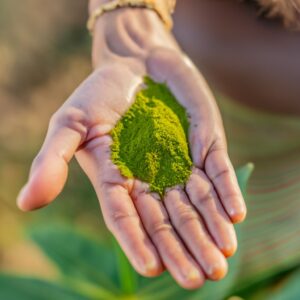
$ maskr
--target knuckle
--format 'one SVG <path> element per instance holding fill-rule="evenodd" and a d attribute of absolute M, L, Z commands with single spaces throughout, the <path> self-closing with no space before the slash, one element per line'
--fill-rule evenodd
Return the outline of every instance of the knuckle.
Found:
<path fill-rule="evenodd" d="M 114 233 L 118 230 L 122 229 L 123 224 L 130 219 L 136 222 L 138 222 L 138 215 L 135 213 L 130 213 L 117 211 L 110 215 L 110 217 L 106 222 L 106 224 L 109 230 L 113 233 Z"/>
<path fill-rule="evenodd" d="M 214 198 L 212 192 L 213 191 L 208 191 L 208 192 L 203 194 L 199 193 L 198 196 L 193 198 L 192 201 L 195 205 L 204 206 L 209 206 L 213 201 L 214 203 Z"/>
<path fill-rule="evenodd" d="M 172 231 L 172 226 L 169 220 L 167 219 L 165 219 L 165 220 L 153 223 L 148 230 L 149 230 L 149 234 L 154 238 L 155 238 L 161 234 L 165 232 L 169 232 Z"/>
<path fill-rule="evenodd" d="M 190 196 L 191 201 L 196 207 L 199 206 L 205 206 L 209 205 L 215 201 L 216 193 L 213 186 L 205 177 L 207 177 L 202 174 L 204 172 L 202 171 L 198 169 L 197 168 L 191 176 L 191 180 L 188 182 L 187 187 L 187 191 Z"/>
<path fill-rule="evenodd" d="M 229 168 L 226 167 L 226 168 L 221 169 L 221 170 L 214 174 L 212 174 L 211 179 L 213 181 L 217 181 L 219 179 L 228 175 L 230 175 L 230 171 Z"/>
<path fill-rule="evenodd" d="M 74 107 L 69 107 L 62 109 L 62 108 L 57 111 L 51 116 L 49 124 L 49 128 L 65 127 L 73 130 L 80 133 L 82 137 L 86 136 L 87 132 L 88 125 L 88 121 L 86 117 L 86 115 L 81 109 Z"/>
<path fill-rule="evenodd" d="M 187 209 L 182 209 L 182 210 L 178 212 L 177 221 L 177 225 L 178 227 L 182 227 L 186 225 L 195 220 L 199 220 L 199 217 L 195 211 L 191 208 L 185 208 Z"/>
<path fill-rule="evenodd" d="M 129 220 L 127 219 L 137 220 L 137 214 L 135 213 L 119 212 L 115 212 L 112 216 L 112 222 L 117 225 L 123 222 Z"/>
<path fill-rule="evenodd" d="M 73 123 L 83 123 L 85 122 L 84 113 L 79 109 L 74 107 L 70 107 L 65 111 L 64 116 L 64 117 L 68 123 L 72 124 Z"/>
<path fill-rule="evenodd" d="M 86 119 L 86 115 L 81 109 L 74 107 L 69 107 L 62 109 L 62 108 L 55 112 L 50 119 L 50 123 L 53 124 L 66 125 L 71 126 L 74 124 L 79 124 L 86 125 L 87 121 Z"/>
<path fill-rule="evenodd" d="M 226 144 L 226 140 L 224 138 L 224 133 L 218 130 L 213 134 L 214 138 L 212 142 L 209 150 L 210 153 L 217 152 L 221 152 L 225 151 L 226 153 L 227 149 Z"/>

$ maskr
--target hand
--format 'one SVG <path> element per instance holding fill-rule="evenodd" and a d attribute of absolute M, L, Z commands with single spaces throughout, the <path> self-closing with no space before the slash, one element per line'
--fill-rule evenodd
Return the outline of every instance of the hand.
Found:
<path fill-rule="evenodd" d="M 68 163 L 74 155 L 94 186 L 99 199 L 105 222 L 120 244 L 135 269 L 144 276 L 157 276 L 165 267 L 183 288 L 195 288 L 201 286 L 207 278 L 214 280 L 220 279 L 226 274 L 227 266 L 225 257 L 232 255 L 236 251 L 237 243 L 232 223 L 244 220 L 246 210 L 233 168 L 227 154 L 225 137 L 220 116 L 213 98 L 204 80 L 188 58 L 183 54 L 170 34 L 166 31 L 155 13 L 147 10 L 134 10 L 126 9 L 107 14 L 97 24 L 97 33 L 94 39 L 93 59 L 95 70 L 51 118 L 46 139 L 32 166 L 28 182 L 19 195 L 18 202 L 20 208 L 26 211 L 45 206 L 55 199 L 64 187 L 68 171 Z M 174 187 L 169 190 L 162 201 L 148 191 L 147 185 L 137 180 L 124 178 L 110 159 L 110 145 L 112 141 L 109 132 L 134 101 L 135 95 L 146 73 L 158 81 L 166 82 L 180 103 L 186 108 L 190 118 L 189 140 L 194 164 L 193 172 L 185 187 Z M 131 24 L 128 20 L 140 21 L 142 25 Z"/>

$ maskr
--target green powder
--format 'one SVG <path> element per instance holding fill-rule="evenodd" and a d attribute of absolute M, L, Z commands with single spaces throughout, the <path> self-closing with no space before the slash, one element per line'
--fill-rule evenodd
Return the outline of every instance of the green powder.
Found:
<path fill-rule="evenodd" d="M 137 178 L 144 182 L 149 183 L 150 190 L 159 193 L 162 197 L 166 188 L 185 183 L 191 173 L 192 162 L 189 153 L 189 149 L 187 139 L 189 125 L 185 109 L 180 105 L 165 84 L 156 83 L 147 76 L 144 80 L 146 88 L 140 91 L 136 96 L 135 102 L 120 120 L 111 132 L 113 142 L 111 148 L 112 161 L 118 166 L 122 175 L 128 178 Z"/>

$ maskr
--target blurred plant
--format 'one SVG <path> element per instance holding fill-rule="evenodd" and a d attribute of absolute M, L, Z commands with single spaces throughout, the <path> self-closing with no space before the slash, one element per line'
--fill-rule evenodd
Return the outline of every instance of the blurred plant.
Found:
<path fill-rule="evenodd" d="M 48 225 L 34 228 L 28 231 L 31 238 L 56 265 L 61 275 L 59 281 L 53 282 L 27 277 L 4 274 L 0 275 L 0 299 L 11 300 L 91 300 L 138 299 L 143 300 L 192 299 L 207 299 L 220 300 L 232 295 L 238 274 L 239 258 L 238 252 L 234 257 L 229 259 L 229 273 L 226 278 L 219 282 L 207 282 L 205 286 L 195 291 L 188 291 L 179 287 L 167 273 L 153 279 L 145 278 L 139 275 L 134 271 L 116 242 L 106 246 L 91 238 L 69 227 L 60 225 Z M 280 299 L 289 300 L 300 291 L 297 283 L 300 278 L 298 274 L 282 288 L 276 297 L 271 299 Z M 237 170 L 237 176 L 242 192 L 245 193 L 247 182 L 253 169 L 253 165 L 249 164 Z"/>
<path fill-rule="evenodd" d="M 299 300 L 300 296 L 300 285 L 299 287 L 300 279 L 300 271 L 297 271 L 288 278 L 288 279 L 279 290 L 273 293 L 267 297 L 267 300 Z"/>

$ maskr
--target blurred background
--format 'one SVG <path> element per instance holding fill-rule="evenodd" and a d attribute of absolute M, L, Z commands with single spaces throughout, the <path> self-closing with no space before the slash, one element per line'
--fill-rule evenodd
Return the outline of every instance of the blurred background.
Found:
<path fill-rule="evenodd" d="M 70 177 L 66 188 L 55 204 L 44 210 L 27 214 L 18 211 L 15 202 L 18 191 L 26 180 L 31 162 L 40 147 L 46 132 L 50 116 L 65 100 L 82 80 L 91 72 L 90 53 L 90 37 L 85 28 L 87 16 L 87 0 L 72 0 L 50 1 L 31 0 L 21 1 L 1 0 L 0 6 L 0 146 L 0 270 L 45 274 L 51 270 L 43 266 L 46 262 L 33 245 L 26 240 L 24 233 L 27 225 L 33 222 L 44 223 L 58 219 L 89 227 L 99 232 L 102 228 L 97 199 L 89 183 L 74 161 L 71 165 Z"/>
<path fill-rule="evenodd" d="M 240 283 L 247 289 L 246 299 L 265 299 L 281 288 L 298 269 L 300 261 L 300 141 L 299 100 L 298 85 L 299 61 L 299 33 L 289 33 L 277 22 L 263 23 L 263 32 L 256 43 L 269 40 L 269 46 L 256 49 L 252 39 L 253 29 L 240 33 L 235 23 L 217 21 L 212 27 L 211 7 L 204 13 L 189 6 L 188 10 L 180 9 L 181 13 L 177 13 L 175 31 L 183 47 L 201 69 L 215 91 L 223 117 L 229 141 L 229 151 L 236 167 L 251 161 L 255 163 L 255 170 L 249 184 L 247 202 L 249 209 L 248 220 L 240 228 L 240 253 L 242 264 L 239 269 Z M 104 226 L 94 191 L 74 160 L 71 164 L 67 186 L 54 204 L 39 211 L 25 214 L 18 210 L 15 203 L 18 192 L 26 180 L 31 162 L 40 147 L 46 132 L 49 118 L 87 75 L 91 72 L 90 51 L 91 39 L 85 28 L 87 17 L 87 0 L 28 0 L 24 1 L 10 0 L 0 0 L 0 272 L 36 275 L 40 278 L 55 278 L 57 271 L 44 255 L 26 236 L 27 228 L 55 222 L 65 223 L 90 233 L 105 241 L 109 235 Z M 281 51 L 282 43 L 272 44 L 270 25 L 280 31 L 281 42 L 286 41 L 293 56 Z M 286 68 L 284 73 L 270 67 L 273 61 L 281 61 Z M 266 62 L 267 67 L 256 69 L 254 65 Z M 280 93 L 269 93 L 281 83 Z M 197 22 L 209 31 L 198 31 Z M 232 14 L 231 8 L 221 7 L 218 11 L 223 14 L 225 8 Z M 187 13 L 195 17 L 185 22 Z M 286 296 L 281 300 L 299 299 Z M 252 7 L 251 17 L 256 14 Z M 184 4 L 179 0 L 179 8 Z M 218 43 L 218 36 L 223 37 Z M 243 48 L 235 48 L 242 44 Z M 300 298 L 300 290 L 296 293 Z"/>

